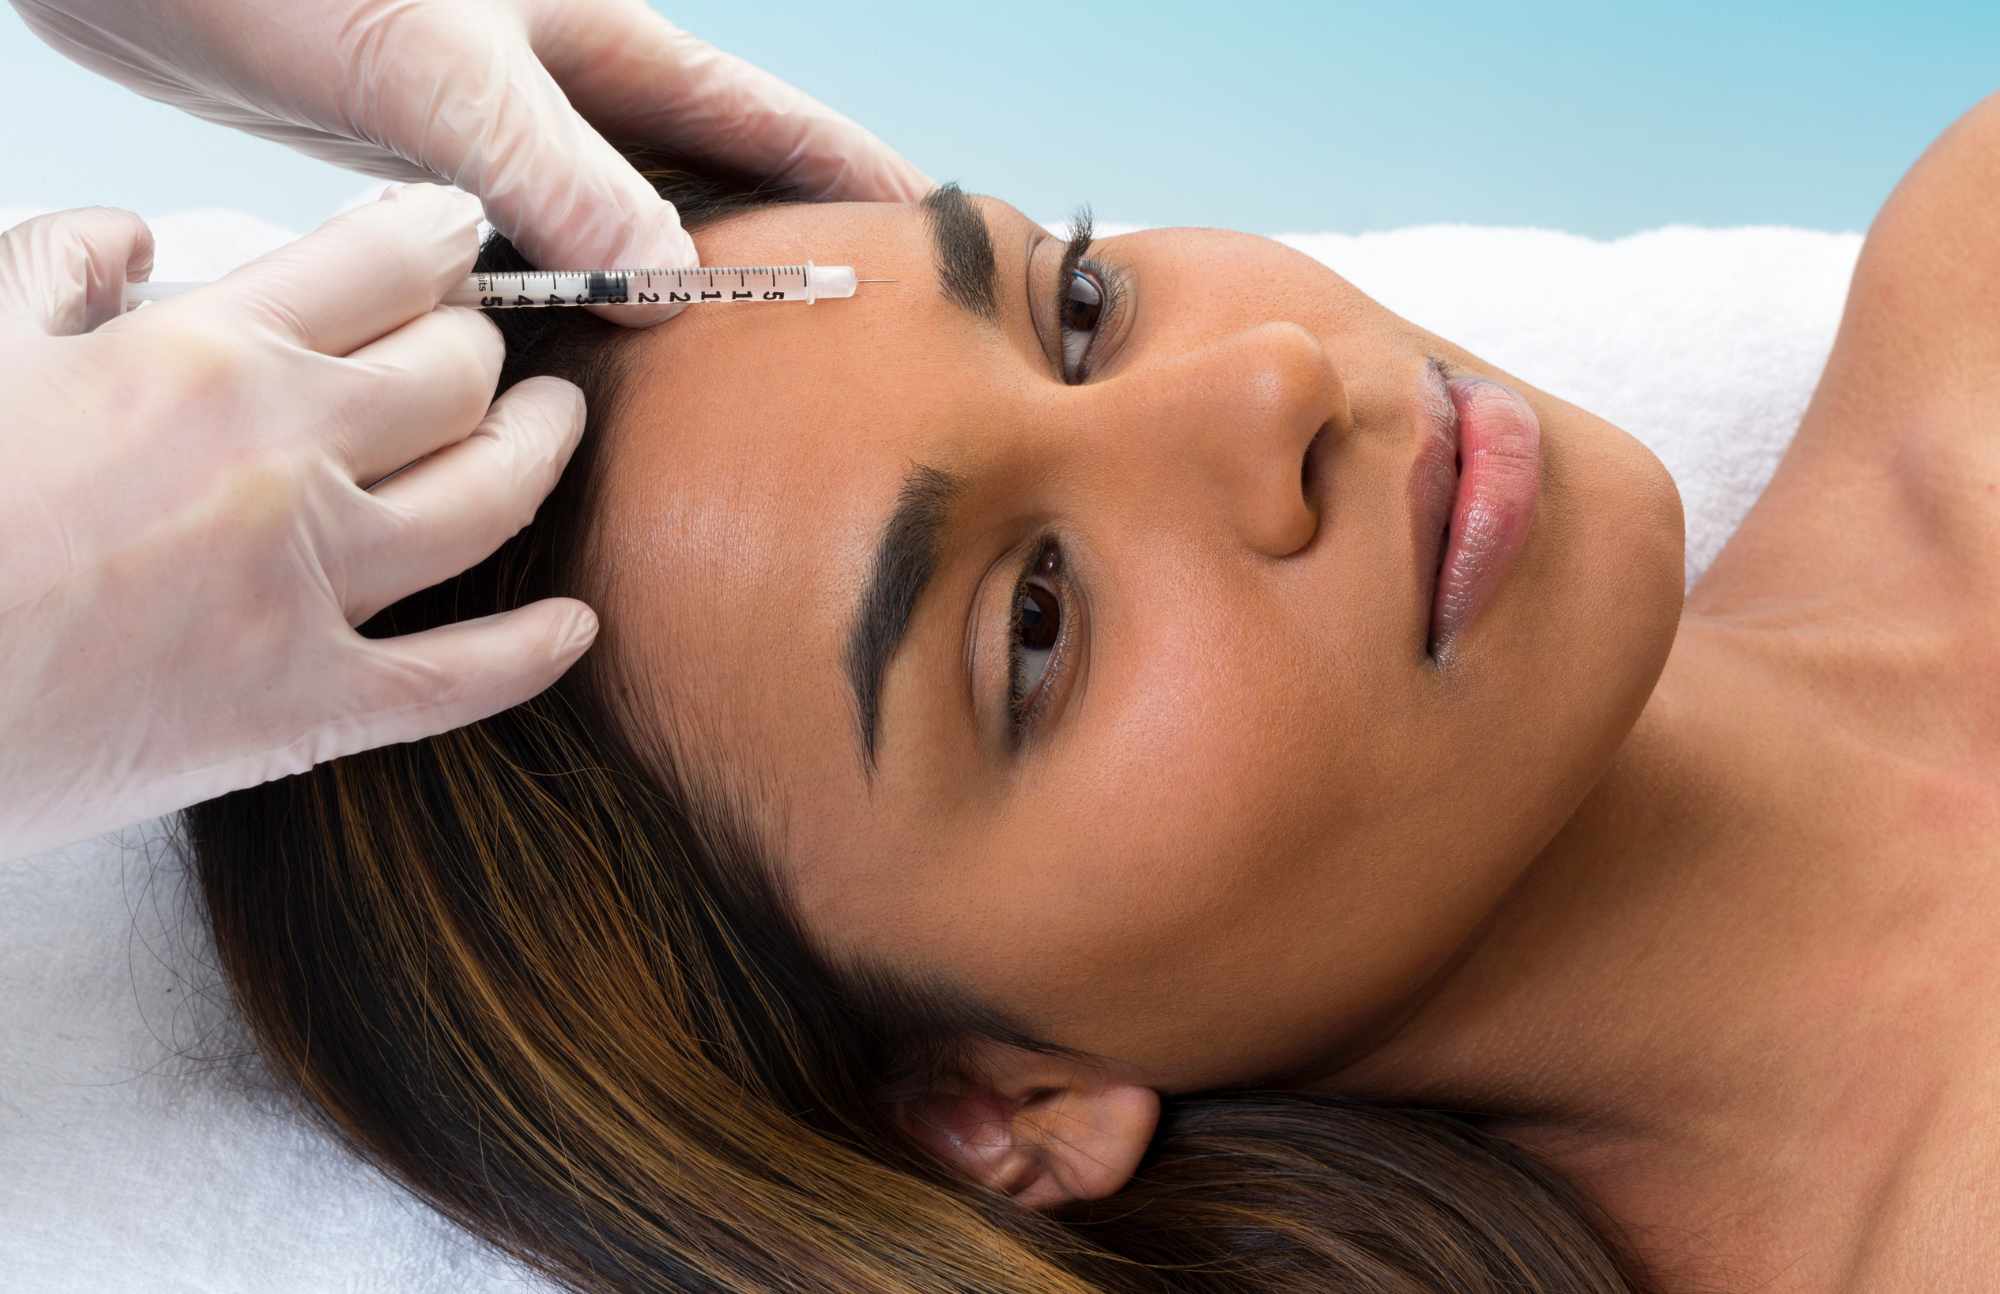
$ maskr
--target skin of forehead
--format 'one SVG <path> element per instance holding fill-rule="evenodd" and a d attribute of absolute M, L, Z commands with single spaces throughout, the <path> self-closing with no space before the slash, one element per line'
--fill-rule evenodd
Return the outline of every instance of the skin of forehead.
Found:
<path fill-rule="evenodd" d="M 838 661 L 867 562 L 904 470 L 918 460 L 963 470 L 976 459 L 982 388 L 964 376 L 986 354 L 985 372 L 1003 372 L 1023 339 L 967 317 L 938 292 L 923 215 L 911 205 L 839 203 L 755 210 L 701 230 L 696 242 L 707 263 L 851 263 L 862 277 L 895 278 L 898 283 L 862 285 L 854 298 L 803 304 L 696 306 L 632 343 L 620 407 L 609 424 L 600 538 L 621 669 L 663 689 L 677 724 L 692 724 L 729 774 L 769 788 L 781 804 L 801 798 L 802 784 L 850 783 L 865 807 L 853 738 L 855 709 Z M 904 704 L 885 714 L 903 746 L 914 725 L 957 718 Z M 787 846 L 788 862 L 828 832 L 824 819 Z M 1003 267 L 1019 259 L 995 229 Z M 959 447 L 963 461 L 940 461 L 940 446 Z M 996 226 L 998 204 L 982 201 Z M 783 750 L 783 768 L 767 757 Z"/>

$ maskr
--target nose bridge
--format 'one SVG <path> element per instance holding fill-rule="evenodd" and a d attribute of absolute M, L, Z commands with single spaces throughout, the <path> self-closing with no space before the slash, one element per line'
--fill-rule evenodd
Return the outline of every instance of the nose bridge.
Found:
<path fill-rule="evenodd" d="M 1308 330 L 1290 322 L 1266 322 L 1232 332 L 1173 358 L 1143 381 L 1147 396 L 1141 433 L 1128 444 L 1156 470 L 1133 476 L 1152 476 L 1174 510 L 1195 523 L 1222 523 L 1241 543 L 1270 556 L 1288 556 L 1310 541 L 1319 524 L 1315 505 L 1301 482 L 1306 447 L 1324 426 L 1331 441 L 1353 424 L 1345 389 L 1320 340 Z M 1330 445 L 1323 441 L 1318 456 L 1324 465 Z"/>

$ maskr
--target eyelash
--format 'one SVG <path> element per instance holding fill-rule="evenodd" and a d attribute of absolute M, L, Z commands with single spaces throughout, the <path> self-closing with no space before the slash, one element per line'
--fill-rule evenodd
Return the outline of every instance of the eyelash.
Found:
<path fill-rule="evenodd" d="M 1125 295 L 1123 275 L 1086 254 L 1093 240 L 1093 223 L 1088 205 L 1080 208 L 1071 220 L 1067 243 L 1058 271 L 1055 295 L 1055 318 L 1057 334 L 1057 366 L 1063 380 L 1070 384 L 1081 384 L 1090 374 L 1089 358 L 1099 338 L 1107 332 L 1117 318 Z M 1065 340 L 1071 332 L 1062 325 L 1064 307 L 1072 277 L 1079 271 L 1085 271 L 1099 291 L 1101 302 L 1097 325 L 1090 330 L 1090 340 L 1078 362 L 1077 374 L 1073 377 L 1067 372 Z"/>
<path fill-rule="evenodd" d="M 1008 633 L 1007 703 L 1010 744 L 1017 748 L 1046 709 L 1066 668 L 1071 649 L 1074 619 L 1073 606 L 1061 545 L 1052 535 L 1037 539 L 1014 585 L 1009 604 Z M 1022 625 L 1021 602 L 1027 588 L 1038 577 L 1054 585 L 1060 619 L 1058 637 L 1032 700 L 1021 697 L 1022 657 L 1020 638 Z M 1054 556 L 1055 570 L 1046 573 L 1039 571 L 1046 558 Z"/>

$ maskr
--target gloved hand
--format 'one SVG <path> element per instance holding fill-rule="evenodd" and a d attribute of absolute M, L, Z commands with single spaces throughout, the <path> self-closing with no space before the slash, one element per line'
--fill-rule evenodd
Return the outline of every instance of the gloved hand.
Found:
<path fill-rule="evenodd" d="M 604 139 L 661 145 L 797 185 L 811 198 L 915 201 L 933 184 L 869 133 L 786 83 L 668 24 L 638 0 L 374 0 L 12 0 L 36 33 L 67 56 L 146 95 L 368 174 L 397 179 L 441 178 L 482 197 L 489 220 L 541 268 L 680 267 L 698 263 L 677 214 Z M 627 325 L 657 322 L 682 307 L 605 307 L 598 312 Z"/>
<path fill-rule="evenodd" d="M 366 639 L 352 629 L 383 606 L 476 564 L 527 522 L 562 470 L 582 430 L 583 400 L 573 384 L 541 376 L 492 401 L 504 350 L 498 330 L 475 310 L 434 306 L 474 261 L 478 202 L 444 186 L 417 184 L 355 209 L 211 285 L 117 318 L 124 283 L 149 273 L 152 236 L 134 214 L 100 207 L 36 218 L 0 235 L 0 383 L 11 403 L 0 451 L 0 858 L 29 853 L 300 770 L 330 758 L 463 725 L 527 699 L 557 679 L 595 637 L 596 619 L 581 602 L 559 598 L 399 638 Z M 325 287 L 309 296 L 301 280 L 309 269 Z"/>

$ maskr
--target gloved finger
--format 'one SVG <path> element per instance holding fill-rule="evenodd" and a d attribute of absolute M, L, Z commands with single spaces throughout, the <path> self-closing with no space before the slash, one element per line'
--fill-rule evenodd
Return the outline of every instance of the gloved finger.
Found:
<path fill-rule="evenodd" d="M 470 272 L 477 250 L 478 200 L 441 184 L 417 184 L 391 190 L 380 199 L 339 214 L 310 233 L 230 272 L 217 282 L 144 311 L 163 322 L 184 312 L 215 313 L 226 327 L 261 325 L 300 345 L 331 356 L 343 356 L 429 311 Z"/>
<path fill-rule="evenodd" d="M 533 265 L 546 269 L 677 268 L 698 264 L 697 253 L 675 210 L 577 110 L 517 33 L 511 48 L 500 33 L 491 33 L 492 49 L 481 51 L 480 75 L 467 75 L 451 85 L 452 112 L 437 112 L 431 95 L 383 103 L 396 137 L 422 141 L 418 160 L 482 200 L 489 219 Z M 646 326 L 671 317 L 683 307 L 666 304 L 588 307 L 605 318 L 627 326 Z M 442 51 L 469 38 L 460 26 L 427 34 Z M 396 113 L 422 113 L 419 120 L 398 121 Z M 436 16 L 436 22 L 458 22 L 448 10 Z"/>
<path fill-rule="evenodd" d="M 471 435 L 434 453 L 371 489 L 387 520 L 352 557 L 346 609 L 349 624 L 359 624 L 407 594 L 440 583 L 485 559 L 527 524 L 560 477 L 579 440 L 585 420 L 584 398 L 574 384 L 549 375 L 520 381 L 501 396 Z"/>
<path fill-rule="evenodd" d="M 352 368 L 355 416 L 337 419 L 329 425 L 338 442 L 328 448 L 348 467 L 351 479 L 365 487 L 466 435 L 480 420 L 493 398 L 504 357 L 504 342 L 497 326 L 476 309 L 445 305 L 421 315 L 396 330 L 354 351 L 346 361 Z"/>
<path fill-rule="evenodd" d="M 587 649 L 597 634 L 597 618 L 584 603 L 570 598 L 548 598 L 511 610 L 389 639 L 365 639 L 366 663 L 376 677 L 360 682 L 355 695 L 378 702 L 340 744 L 349 747 L 325 756 L 330 758 L 386 744 L 416 740 L 464 726 L 526 701 L 552 684 Z"/>
<path fill-rule="evenodd" d="M 144 280 L 150 273 L 154 254 L 153 233 L 135 213 L 117 208 L 87 207 L 34 217 L 0 234 L 0 328 L 66 336 L 86 332 L 123 313 L 125 283 Z"/>
<path fill-rule="evenodd" d="M 610 4 L 540 6 L 531 17 L 530 42 L 577 109 L 608 134 L 618 138 L 661 143 L 693 156 L 712 158 L 748 173 L 798 185 L 807 197 L 867 201 L 915 201 L 936 186 L 931 179 L 864 128 L 777 77 L 667 22 L 639 0 L 616 0 Z"/>

